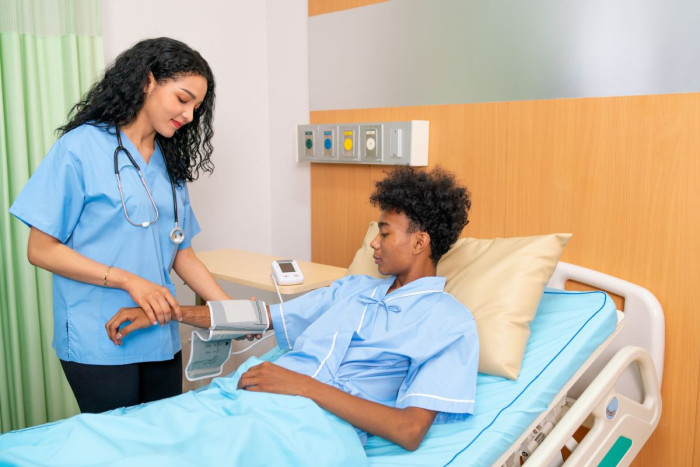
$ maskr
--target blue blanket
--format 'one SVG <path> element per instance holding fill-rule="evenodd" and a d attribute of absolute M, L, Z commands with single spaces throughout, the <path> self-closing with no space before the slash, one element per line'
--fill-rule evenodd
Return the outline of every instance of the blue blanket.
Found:
<path fill-rule="evenodd" d="M 169 466 L 188 465 L 338 465 L 359 466 L 368 464 L 355 428 L 319 407 L 311 400 L 301 397 L 251 392 L 235 389 L 241 373 L 261 361 L 251 357 L 237 372 L 227 377 L 218 378 L 205 388 L 165 400 L 98 414 L 81 414 L 65 420 L 0 435 L 0 465 L 129 465 Z"/>
<path fill-rule="evenodd" d="M 477 401 L 475 415 L 464 422 L 433 426 L 418 451 L 410 452 L 377 436 L 370 436 L 364 450 L 353 427 L 322 409 L 306 398 L 240 391 L 235 389 L 240 374 L 261 360 L 250 359 L 233 375 L 216 379 L 206 388 L 162 401 L 95 415 L 80 415 L 63 421 L 0 435 L 0 465 L 120 465 L 137 466 L 184 465 L 349 466 L 464 465 L 491 465 L 499 458 L 549 404 L 586 359 L 615 328 L 618 319 L 614 303 L 602 292 L 568 292 L 546 290 L 533 323 L 520 376 L 516 381 L 480 374 L 477 385 Z M 285 352 L 276 347 L 262 358 L 273 361 Z"/>

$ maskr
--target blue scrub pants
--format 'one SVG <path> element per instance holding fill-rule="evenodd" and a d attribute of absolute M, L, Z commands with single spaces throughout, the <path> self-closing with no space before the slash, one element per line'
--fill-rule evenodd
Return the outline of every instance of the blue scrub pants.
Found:
<path fill-rule="evenodd" d="M 182 355 L 181 351 L 174 355 L 172 360 L 121 365 L 92 365 L 60 360 L 65 374 L 78 403 L 81 413 L 98 413 L 117 408 L 130 406 L 153 401 L 177 395 L 182 394 Z"/>

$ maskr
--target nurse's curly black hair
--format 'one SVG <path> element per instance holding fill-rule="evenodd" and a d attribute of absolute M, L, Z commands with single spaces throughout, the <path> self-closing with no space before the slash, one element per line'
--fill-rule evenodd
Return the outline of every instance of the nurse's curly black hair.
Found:
<path fill-rule="evenodd" d="M 213 74 L 207 62 L 199 53 L 180 41 L 164 37 L 142 40 L 119 55 L 105 71 L 103 79 L 93 85 L 81 101 L 74 105 L 69 114 L 69 122 L 55 131 L 62 135 L 83 124 L 92 124 L 98 126 L 123 126 L 132 123 L 143 106 L 151 72 L 158 84 L 185 76 L 198 75 L 207 80 L 207 93 L 198 109 L 194 113 L 192 121 L 180 129 L 169 139 L 156 133 L 156 139 L 162 150 L 170 176 L 178 184 L 198 178 L 200 170 L 211 173 L 215 167 L 210 159 L 213 149 L 212 143 L 213 131 L 212 127 L 215 96 L 215 83 Z"/>
<path fill-rule="evenodd" d="M 435 168 L 430 173 L 407 166 L 400 166 L 387 174 L 386 178 L 376 183 L 376 189 L 370 197 L 370 202 L 384 211 L 394 211 L 405 214 L 409 220 L 409 232 L 423 231 L 429 233 L 431 248 L 431 258 L 436 265 L 439 260 L 457 240 L 462 230 L 468 223 L 468 211 L 471 206 L 470 194 L 464 186 L 459 185 L 453 174 L 441 168 Z"/>

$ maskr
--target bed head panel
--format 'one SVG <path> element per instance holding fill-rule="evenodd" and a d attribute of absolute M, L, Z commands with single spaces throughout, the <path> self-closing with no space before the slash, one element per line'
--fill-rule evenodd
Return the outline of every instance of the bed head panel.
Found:
<path fill-rule="evenodd" d="M 616 294 L 624 298 L 624 325 L 621 331 L 606 353 L 611 356 L 617 350 L 627 345 L 637 345 L 647 350 L 653 360 L 659 383 L 662 381 L 663 372 L 665 341 L 665 322 L 662 308 L 655 296 L 647 289 L 618 278 L 583 267 L 560 261 L 548 283 L 549 287 L 564 289 L 567 280 L 573 280 L 607 292 Z"/>

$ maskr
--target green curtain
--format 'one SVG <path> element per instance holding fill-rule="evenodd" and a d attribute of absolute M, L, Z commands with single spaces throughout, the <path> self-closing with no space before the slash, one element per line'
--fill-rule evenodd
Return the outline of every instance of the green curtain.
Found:
<path fill-rule="evenodd" d="M 8 213 L 9 207 L 56 139 L 55 129 L 65 123 L 68 112 L 99 76 L 104 66 L 100 11 L 100 0 L 0 0 L 0 146 L 0 256 L 2 263 L 0 270 L 0 433 L 67 417 L 78 412 L 77 405 L 51 345 L 53 329 L 51 274 L 33 267 L 27 262 L 26 251 L 29 229 Z"/>

